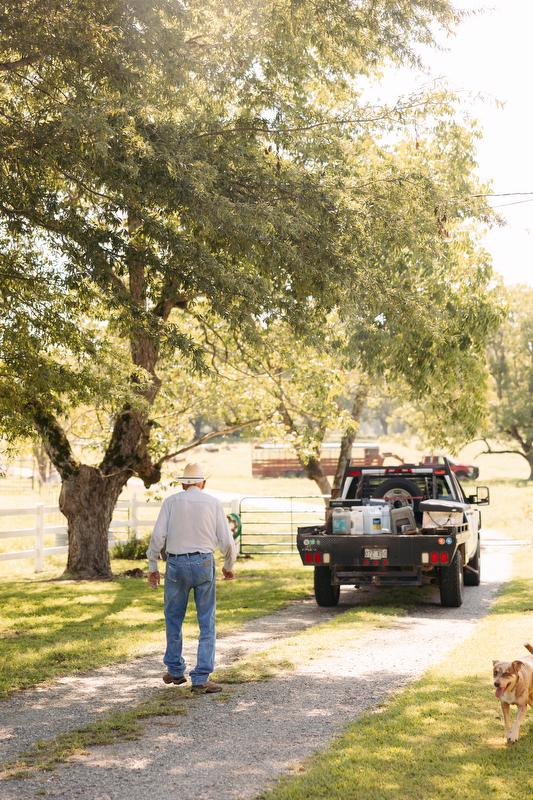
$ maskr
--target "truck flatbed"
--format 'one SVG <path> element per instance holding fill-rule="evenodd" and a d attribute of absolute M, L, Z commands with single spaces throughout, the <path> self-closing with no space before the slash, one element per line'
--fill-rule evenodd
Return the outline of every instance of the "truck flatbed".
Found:
<path fill-rule="evenodd" d="M 324 525 L 298 528 L 297 544 L 303 565 L 315 567 L 315 596 L 319 605 L 334 605 L 338 602 L 340 585 L 419 586 L 432 582 L 439 583 L 442 605 L 459 606 L 463 602 L 463 585 L 480 585 L 480 514 L 476 506 L 488 503 L 488 489 L 481 487 L 474 495 L 466 496 L 448 464 L 433 466 L 406 465 L 393 468 L 350 466 L 346 469 L 341 497 L 330 502 L 328 519 Z M 394 508 L 412 508 L 411 519 L 415 519 L 415 527 L 406 534 L 400 529 L 337 534 L 332 531 L 331 515 L 335 509 L 356 509 L 380 501 Z"/>

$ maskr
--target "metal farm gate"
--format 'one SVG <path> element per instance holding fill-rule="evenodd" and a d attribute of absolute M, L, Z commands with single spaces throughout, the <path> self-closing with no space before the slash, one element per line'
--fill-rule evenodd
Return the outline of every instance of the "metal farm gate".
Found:
<path fill-rule="evenodd" d="M 241 526 L 239 551 L 241 555 L 278 554 L 291 554 L 297 552 L 296 535 L 298 526 L 323 524 L 325 516 L 325 498 L 320 496 L 282 497 L 253 497 L 242 497 L 239 502 L 239 515 Z"/>

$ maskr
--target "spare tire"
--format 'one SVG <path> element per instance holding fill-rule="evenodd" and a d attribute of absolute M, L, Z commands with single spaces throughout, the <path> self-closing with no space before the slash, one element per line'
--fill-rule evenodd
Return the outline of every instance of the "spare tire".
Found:
<path fill-rule="evenodd" d="M 395 506 L 394 500 L 396 496 L 399 505 L 403 505 L 406 500 L 412 505 L 413 510 L 417 524 L 421 524 L 422 516 L 419 509 L 419 504 L 421 496 L 421 489 L 415 482 L 403 477 L 388 478 L 374 489 L 374 498 L 384 498 L 393 506 Z"/>

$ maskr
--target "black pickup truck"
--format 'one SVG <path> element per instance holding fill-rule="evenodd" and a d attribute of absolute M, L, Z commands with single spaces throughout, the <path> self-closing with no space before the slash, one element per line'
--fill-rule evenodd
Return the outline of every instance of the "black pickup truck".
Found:
<path fill-rule="evenodd" d="M 325 525 L 298 528 L 297 544 L 303 565 L 314 566 L 314 585 L 316 601 L 321 606 L 333 606 L 338 603 L 341 585 L 390 587 L 403 586 L 421 586 L 428 583 L 439 583 L 442 606 L 459 607 L 463 601 L 463 587 L 480 585 L 480 539 L 481 515 L 477 506 L 489 504 L 489 491 L 487 487 L 477 487 L 476 493 L 466 496 L 448 462 L 436 465 L 403 465 L 399 467 L 364 467 L 349 465 L 345 472 L 341 496 L 331 501 Z"/>

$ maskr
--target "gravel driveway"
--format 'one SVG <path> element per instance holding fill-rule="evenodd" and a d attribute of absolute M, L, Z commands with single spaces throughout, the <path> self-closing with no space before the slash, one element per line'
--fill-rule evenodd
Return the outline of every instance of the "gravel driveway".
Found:
<path fill-rule="evenodd" d="M 52 773 L 0 783 L 1 800 L 33 800 L 38 796 L 92 800 L 170 800 L 234 800 L 254 797 L 281 774 L 289 771 L 313 751 L 324 749 L 345 726 L 393 692 L 411 682 L 471 634 L 478 620 L 487 612 L 501 584 L 511 576 L 511 548 L 495 540 L 483 555 L 483 586 L 466 589 L 466 601 L 460 609 L 445 609 L 431 602 L 396 621 L 392 627 L 346 637 L 343 646 L 306 663 L 296 671 L 267 682 L 232 687 L 220 703 L 220 696 L 202 696 L 191 699 L 186 716 L 173 718 L 155 718 L 147 724 L 145 734 L 141 740 L 92 749 L 88 755 L 75 758 Z M 305 628 L 312 607 L 301 603 L 299 612 Z M 293 616 L 294 606 L 282 613 Z M 257 650 L 265 640 L 249 648 Z M 259 632 L 263 621 L 254 627 Z"/>

